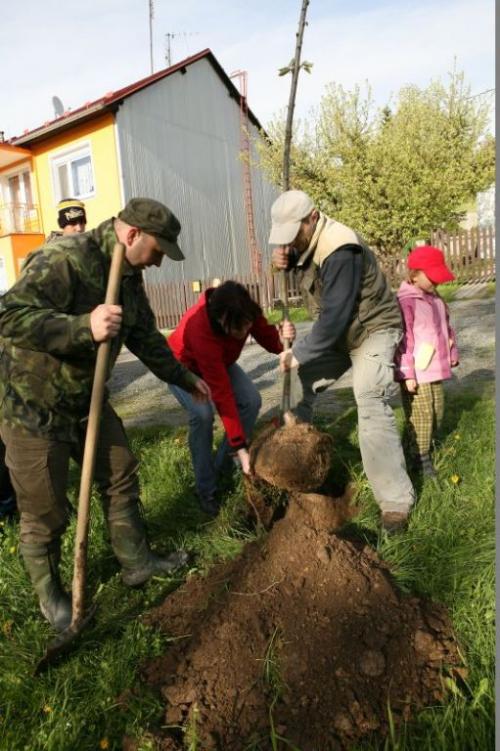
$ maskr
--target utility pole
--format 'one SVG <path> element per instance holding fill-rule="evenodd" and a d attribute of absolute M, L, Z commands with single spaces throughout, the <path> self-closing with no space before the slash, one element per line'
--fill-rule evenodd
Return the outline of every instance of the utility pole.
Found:
<path fill-rule="evenodd" d="M 149 25 L 150 47 L 150 71 L 151 75 L 154 71 L 153 56 L 153 25 L 154 9 L 153 0 L 148 0 L 149 4 Z"/>

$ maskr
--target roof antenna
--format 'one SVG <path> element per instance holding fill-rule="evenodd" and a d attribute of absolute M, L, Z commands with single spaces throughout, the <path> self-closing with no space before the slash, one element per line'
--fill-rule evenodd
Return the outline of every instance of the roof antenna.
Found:
<path fill-rule="evenodd" d="M 64 107 L 62 102 L 60 98 L 56 96 L 52 96 L 52 103 L 53 105 L 55 118 L 57 118 L 64 114 Z"/>
<path fill-rule="evenodd" d="M 149 31 L 150 53 L 150 71 L 152 75 L 154 71 L 153 52 L 153 28 L 154 8 L 154 4 L 153 0 L 149 0 Z"/>

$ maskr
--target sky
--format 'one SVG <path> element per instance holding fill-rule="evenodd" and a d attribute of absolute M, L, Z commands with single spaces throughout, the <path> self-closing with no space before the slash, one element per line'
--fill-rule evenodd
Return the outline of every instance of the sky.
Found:
<path fill-rule="evenodd" d="M 424 88 L 433 80 L 447 81 L 454 64 L 463 72 L 473 95 L 495 88 L 495 0 L 421 0 L 417 3 L 404 0 L 310 0 L 301 59 L 313 62 L 312 74 L 300 73 L 295 112 L 296 119 L 308 118 L 320 102 L 327 85 L 334 82 L 349 90 L 368 81 L 379 106 L 390 103 L 403 85 L 413 84 Z M 0 129 L 8 139 L 55 118 L 52 97 L 58 95 L 66 109 L 74 109 L 150 74 L 149 0 L 67 0 L 64 4 L 58 0 L 2 0 L 0 20 Z M 153 0 L 153 50 L 154 72 L 166 67 L 167 37 L 170 33 L 171 64 L 209 47 L 228 75 L 237 70 L 247 71 L 249 106 L 264 126 L 287 109 L 291 76 L 278 77 L 278 69 L 288 64 L 293 56 L 302 0 Z M 484 95 L 494 102 L 492 93 Z"/>

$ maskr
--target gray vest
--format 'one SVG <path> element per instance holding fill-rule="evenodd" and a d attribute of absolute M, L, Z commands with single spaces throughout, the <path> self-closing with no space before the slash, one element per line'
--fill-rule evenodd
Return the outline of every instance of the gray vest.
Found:
<path fill-rule="evenodd" d="M 320 315 L 322 304 L 322 296 L 320 272 L 322 264 L 331 254 L 346 244 L 354 244 L 360 246 L 362 251 L 362 274 L 360 288 L 353 312 L 353 318 L 340 345 L 346 346 L 348 350 L 358 347 L 367 336 L 377 330 L 389 328 L 401 329 L 401 317 L 397 301 L 387 279 L 383 273 L 373 252 L 359 235 L 344 225 L 321 214 L 318 224 L 308 249 L 300 257 L 296 267 L 301 291 L 305 304 L 314 320 Z"/>

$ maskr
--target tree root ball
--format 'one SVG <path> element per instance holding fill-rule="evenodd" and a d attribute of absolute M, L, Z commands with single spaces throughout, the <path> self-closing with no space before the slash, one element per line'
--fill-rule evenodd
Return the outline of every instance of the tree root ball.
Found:
<path fill-rule="evenodd" d="M 283 426 L 277 429 L 271 426 L 256 437 L 250 448 L 251 465 L 255 475 L 272 485 L 284 490 L 306 492 L 319 488 L 325 480 L 331 464 L 332 438 L 327 434 L 320 432 L 311 425 L 304 423 Z"/>

